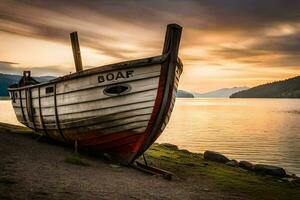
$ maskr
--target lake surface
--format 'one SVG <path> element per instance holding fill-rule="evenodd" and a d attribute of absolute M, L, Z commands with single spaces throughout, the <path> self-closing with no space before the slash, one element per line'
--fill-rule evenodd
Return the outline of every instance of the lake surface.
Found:
<path fill-rule="evenodd" d="M 250 161 L 254 163 L 259 163 L 276 165 L 281 166 L 289 171 L 300 175 L 300 99 L 177 99 L 174 110 L 167 128 L 158 140 L 159 144 L 165 142 L 175 144 L 182 148 L 195 152 L 199 152 L 203 153 L 206 150 L 212 150 L 220 152 L 233 159 Z M 16 119 L 11 105 L 9 101 L 0 101 L 0 121 L 15 124 L 19 124 Z"/>

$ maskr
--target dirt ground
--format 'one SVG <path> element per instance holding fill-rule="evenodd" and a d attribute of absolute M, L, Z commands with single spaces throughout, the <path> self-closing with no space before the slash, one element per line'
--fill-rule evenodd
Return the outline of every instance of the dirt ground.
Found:
<path fill-rule="evenodd" d="M 201 177 L 177 177 L 176 175 L 172 181 L 164 180 L 163 178 L 149 175 L 141 172 L 129 167 L 115 165 L 107 161 L 92 156 L 84 155 L 83 157 L 85 161 L 90 166 L 82 166 L 70 164 L 65 162 L 65 158 L 72 153 L 73 149 L 48 143 L 43 141 L 37 141 L 31 137 L 0 130 L 0 199 L 101 199 L 209 199 L 248 199 L 241 194 L 236 194 L 219 191 L 215 185 L 214 181 L 205 176 Z"/>

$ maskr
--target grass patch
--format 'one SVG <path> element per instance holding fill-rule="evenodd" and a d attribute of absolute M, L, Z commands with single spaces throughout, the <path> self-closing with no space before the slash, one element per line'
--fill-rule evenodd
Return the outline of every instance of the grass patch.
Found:
<path fill-rule="evenodd" d="M 76 154 L 74 153 L 66 156 L 64 161 L 67 163 L 76 165 L 85 166 L 89 166 L 89 164 L 84 161 L 79 154 Z"/>
<path fill-rule="evenodd" d="M 193 177 L 201 179 L 205 178 L 213 179 L 217 186 L 222 191 L 226 191 L 235 193 L 237 192 L 248 195 L 251 199 L 270 199 L 283 200 L 300 199 L 300 186 L 295 184 L 283 181 L 277 178 L 258 175 L 253 172 L 249 172 L 239 168 L 234 168 L 221 164 L 204 160 L 202 154 L 167 148 L 169 147 L 157 144 L 153 144 L 146 153 L 147 160 L 156 166 L 176 173 L 178 175 L 184 177 Z"/>
<path fill-rule="evenodd" d="M 0 131 L 2 131 L 6 132 L 6 131 L 15 133 L 28 134 L 35 134 L 35 132 L 28 128 L 24 126 L 21 126 L 10 124 L 0 122 Z"/>
<path fill-rule="evenodd" d="M 0 100 L 10 100 L 10 97 L 8 96 L 0 96 Z"/>

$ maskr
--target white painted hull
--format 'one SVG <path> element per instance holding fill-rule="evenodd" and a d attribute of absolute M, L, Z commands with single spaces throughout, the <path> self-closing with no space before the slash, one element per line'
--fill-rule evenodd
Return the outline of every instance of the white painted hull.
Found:
<path fill-rule="evenodd" d="M 34 130 L 51 138 L 69 143 L 77 142 L 80 147 L 99 150 L 113 154 L 120 158 L 121 162 L 128 164 L 145 151 L 159 136 L 167 125 L 175 102 L 178 83 L 183 67 L 177 56 L 179 43 L 177 36 L 170 33 L 166 36 L 166 41 L 175 40 L 174 44 L 165 45 L 164 55 L 109 65 L 86 70 L 55 79 L 44 83 L 27 85 L 9 88 L 12 104 L 18 120 L 25 125 Z M 181 27 L 175 26 L 175 30 L 181 31 Z"/>

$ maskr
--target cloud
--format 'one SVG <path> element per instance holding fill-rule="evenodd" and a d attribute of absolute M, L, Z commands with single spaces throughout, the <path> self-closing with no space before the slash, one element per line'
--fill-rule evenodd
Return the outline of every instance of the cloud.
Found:
<path fill-rule="evenodd" d="M 22 75 L 23 73 L 23 71 L 27 70 L 34 71 L 34 72 L 33 76 L 50 75 L 48 74 L 55 75 L 61 75 L 65 74 L 66 70 L 69 70 L 67 69 L 62 69 L 61 67 L 57 66 L 53 66 L 35 67 L 20 67 L 19 68 L 18 63 L 7 61 L 0 61 L 0 68 L 2 73 L 13 74 L 17 74 Z M 70 71 L 72 70 L 71 68 Z"/>
<path fill-rule="evenodd" d="M 263 38 L 263 39 L 259 44 L 255 45 L 255 48 L 267 51 L 280 53 L 288 55 L 295 55 L 295 54 L 299 55 L 300 51 L 300 31 L 293 34 L 281 36 L 272 36 Z"/>
<path fill-rule="evenodd" d="M 4 66 L 7 65 L 13 65 L 18 64 L 20 63 L 6 61 L 1 61 L 0 59 L 0 64 Z"/>
<path fill-rule="evenodd" d="M 185 66 L 214 69 L 222 69 L 232 65 L 236 69 L 242 66 L 248 66 L 243 71 L 246 75 L 248 68 L 288 68 L 294 70 L 294 74 L 299 73 L 300 59 L 299 55 L 300 47 L 300 1 L 266 0 L 232 0 L 228 1 L 220 0 L 142 0 L 138 1 L 132 0 L 123 1 L 111 0 L 53 0 L 49 1 L 39 0 L 1 0 L 0 5 L 0 31 L 12 34 L 64 44 L 70 45 L 69 33 L 75 31 L 79 32 L 80 43 L 82 47 L 87 47 L 96 51 L 98 55 L 106 55 L 116 61 L 132 59 L 160 54 L 162 48 L 166 23 L 178 23 L 184 27 L 180 52 Z M 61 70 L 58 66 L 45 66 L 41 71 L 61 73 L 70 69 Z M 195 73 L 189 77 L 190 81 L 198 78 Z M 16 65 L 11 65 L 10 70 L 18 70 Z M 0 57 L 0 59 L 14 60 L 9 58 Z M 19 70 L 23 69 L 20 62 Z M 61 64 L 65 66 L 71 62 Z"/>
<path fill-rule="evenodd" d="M 300 31 L 295 33 L 287 35 L 279 36 L 267 36 L 265 35 L 255 39 L 256 40 L 252 44 L 242 48 L 238 47 L 220 47 L 216 49 L 211 51 L 211 54 L 222 59 L 228 60 L 237 61 L 241 63 L 252 64 L 260 64 L 265 67 L 267 66 L 274 67 L 279 67 L 300 66 L 300 57 L 298 56 L 300 53 Z"/>

